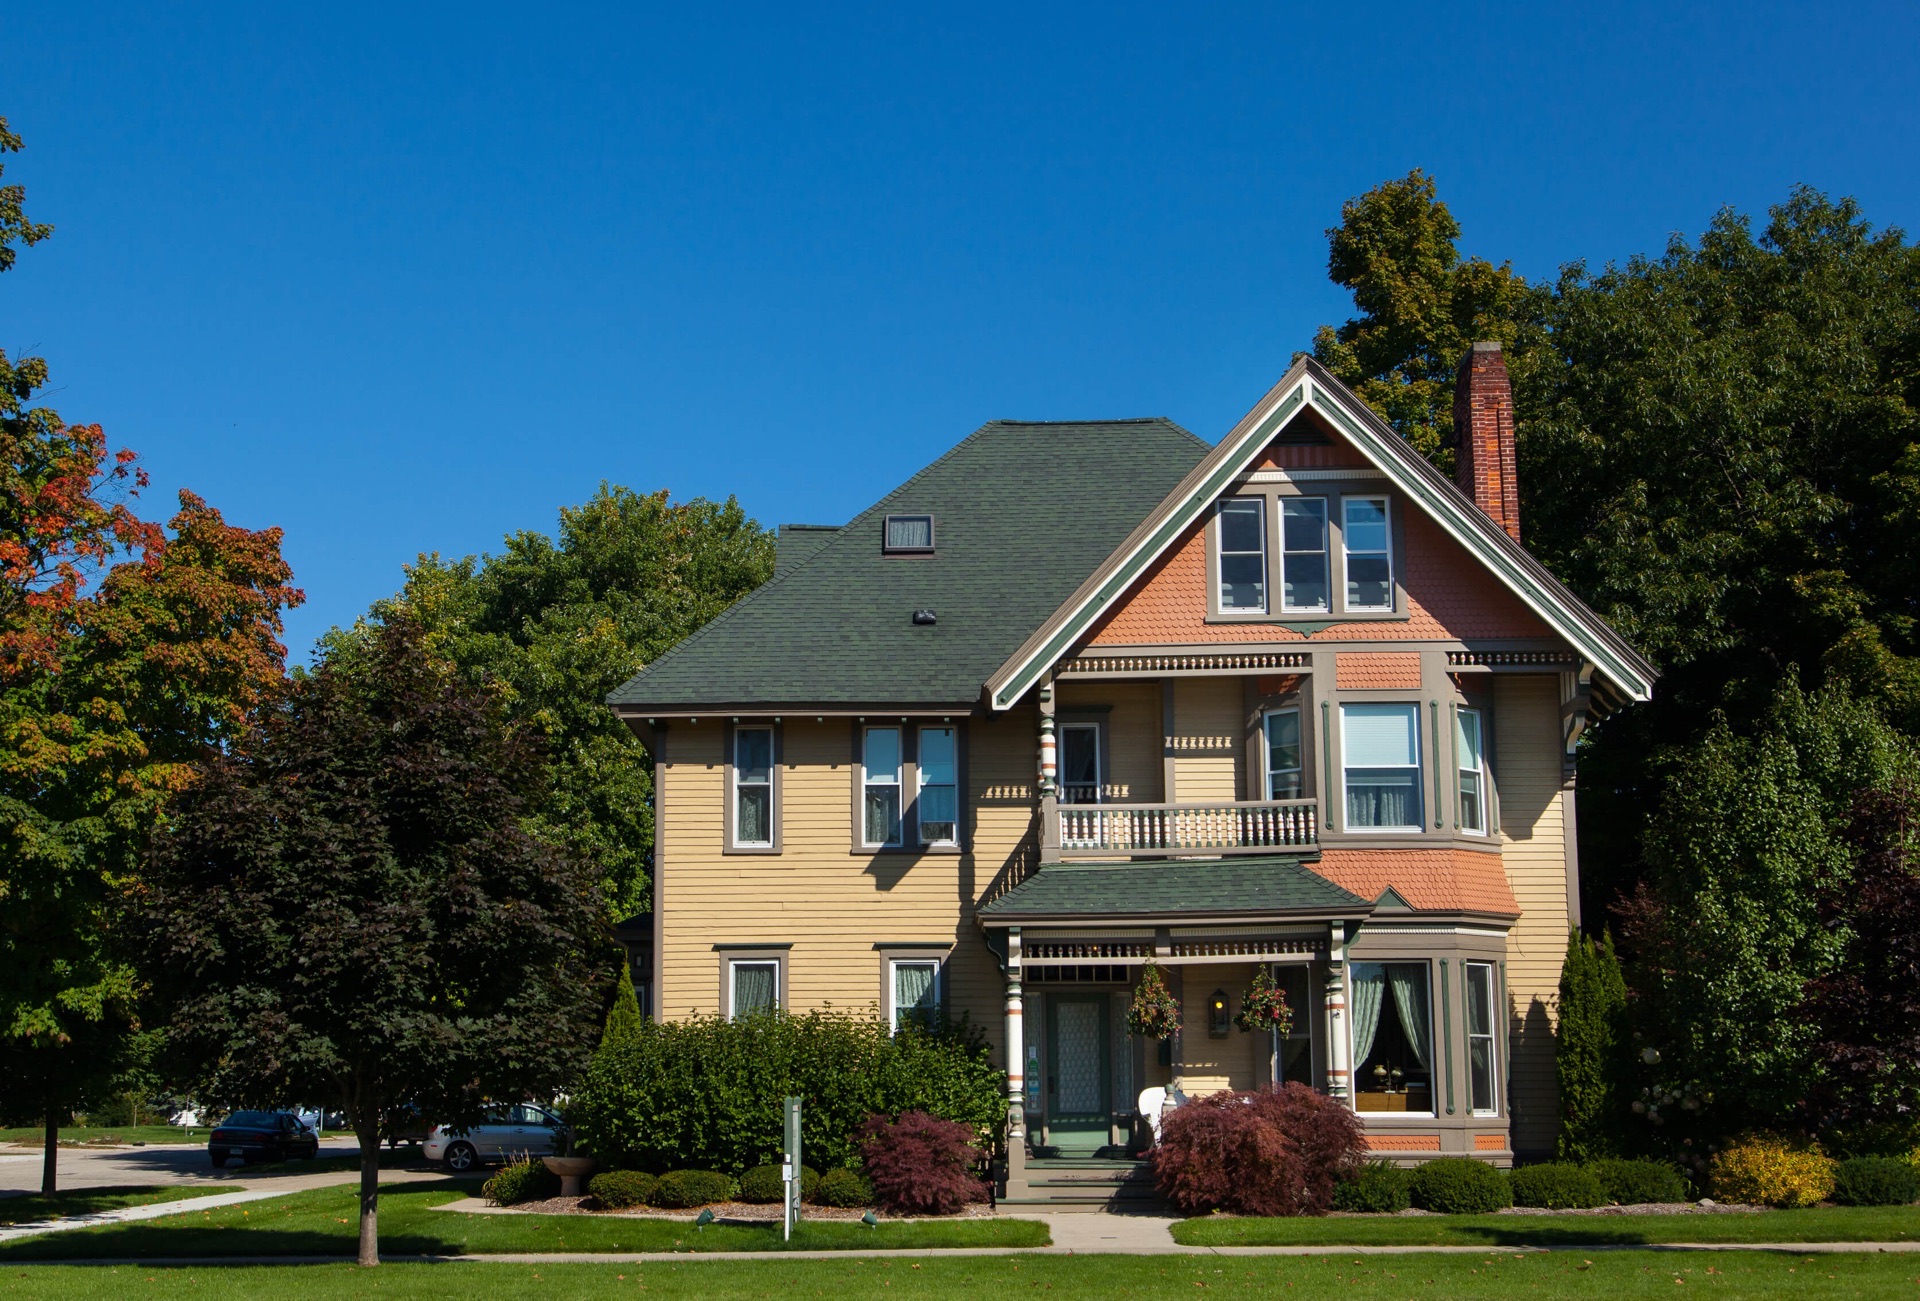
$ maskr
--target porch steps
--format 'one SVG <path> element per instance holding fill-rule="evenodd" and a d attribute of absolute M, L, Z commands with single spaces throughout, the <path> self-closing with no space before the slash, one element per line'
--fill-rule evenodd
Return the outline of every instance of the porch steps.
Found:
<path fill-rule="evenodd" d="M 1026 1164 L 1024 1187 L 1009 1187 L 1007 1196 L 997 1199 L 1000 1206 L 1056 1211 L 1149 1211 L 1161 1206 L 1149 1161 L 1095 1156 L 1058 1156 L 1029 1159 Z"/>

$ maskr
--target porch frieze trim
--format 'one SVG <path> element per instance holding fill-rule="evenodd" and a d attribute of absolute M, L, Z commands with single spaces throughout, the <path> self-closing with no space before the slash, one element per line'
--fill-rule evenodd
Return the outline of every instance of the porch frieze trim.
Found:
<path fill-rule="evenodd" d="M 1370 937 L 1381 935 L 1424 934 L 1449 934 L 1496 938 L 1507 938 L 1509 930 L 1462 925 L 1433 925 L 1401 924 L 1369 920 L 1351 943 L 1360 944 Z"/>
<path fill-rule="evenodd" d="M 1153 940 L 1156 934 L 1155 927 L 1101 927 L 1096 930 L 1061 927 L 1039 927 L 1027 926 L 1022 929 L 1023 939 L 1029 944 L 1040 941 L 1066 941 L 1086 943 L 1105 941 Z"/>
<path fill-rule="evenodd" d="M 1328 941 L 1324 926 L 1291 929 L 1268 926 L 1261 927 L 1233 926 L 1201 927 L 1174 926 L 1169 933 L 1173 942 L 1215 939 L 1252 939 L 1292 941 L 1298 939 L 1312 939 L 1324 944 Z"/>

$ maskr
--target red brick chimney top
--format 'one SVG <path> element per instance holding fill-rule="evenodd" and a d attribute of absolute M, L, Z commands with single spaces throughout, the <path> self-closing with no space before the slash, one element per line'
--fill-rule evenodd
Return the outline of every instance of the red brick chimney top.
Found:
<path fill-rule="evenodd" d="M 1513 404 L 1509 378 L 1499 342 L 1474 342 L 1463 357 L 1457 373 L 1453 417 L 1457 446 L 1457 479 L 1460 486 L 1490 518 L 1516 540 L 1521 540 L 1517 487 Z"/>

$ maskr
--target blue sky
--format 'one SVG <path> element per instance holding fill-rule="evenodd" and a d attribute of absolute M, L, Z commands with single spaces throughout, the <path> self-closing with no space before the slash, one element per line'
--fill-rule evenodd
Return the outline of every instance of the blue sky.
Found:
<path fill-rule="evenodd" d="M 1911 5 L 1059 6 L 101 6 L 77 3 L 12 11 L 0 108 L 29 146 L 6 167 L 56 233 L 0 281 L 0 346 L 47 356 L 58 410 L 143 453 L 155 512 L 184 484 L 249 526 L 278 525 L 309 603 L 288 620 L 293 655 L 394 588 L 417 552 L 485 552 L 511 529 L 546 529 L 604 479 L 681 496 L 734 494 L 763 522 L 842 522 L 986 419 L 1166 415 L 1215 440 L 1348 301 L 1325 277 L 1325 237 L 1344 199 L 1420 165 L 1465 227 L 1464 248 L 1539 276 L 1567 261 L 1657 252 L 1672 231 L 1697 233 L 1722 204 L 1761 214 L 1797 181 L 1859 198 L 1876 224 L 1920 227 L 1919 9 Z"/>

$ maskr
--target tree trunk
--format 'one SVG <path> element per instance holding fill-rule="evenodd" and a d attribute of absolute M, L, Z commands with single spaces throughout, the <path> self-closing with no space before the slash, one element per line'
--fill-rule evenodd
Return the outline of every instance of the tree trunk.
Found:
<path fill-rule="evenodd" d="M 43 1158 L 42 1196 L 52 1197 L 57 1191 L 57 1170 L 59 1115 L 50 1103 L 45 1116 L 45 1148 Z"/>
<path fill-rule="evenodd" d="M 353 1119 L 361 1154 L 359 1213 L 358 1265 L 373 1267 L 379 1264 L 377 1217 L 378 1211 L 380 1138 L 379 1129 L 379 1113 L 377 1109 L 361 1107 Z"/>

